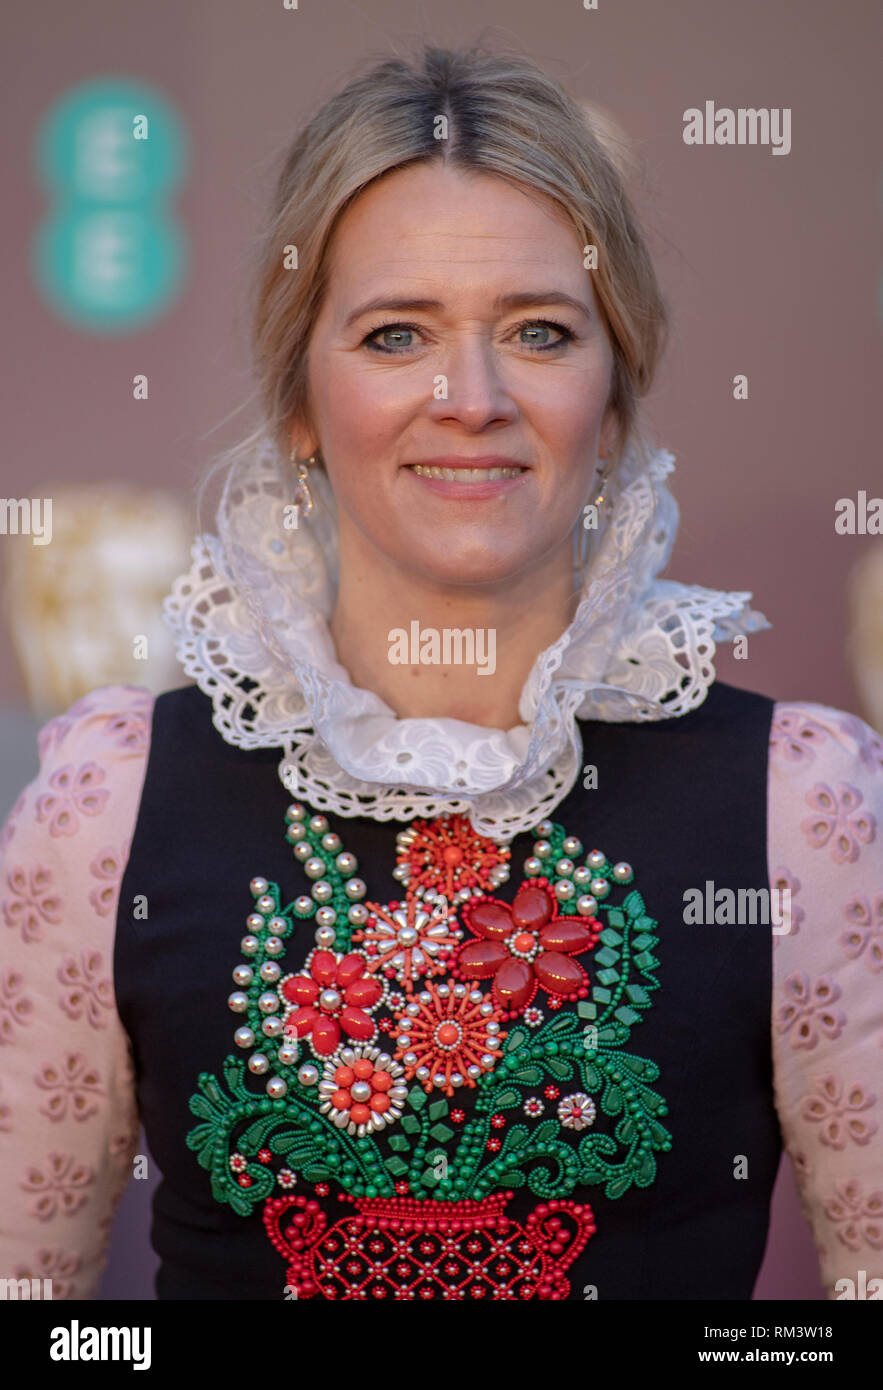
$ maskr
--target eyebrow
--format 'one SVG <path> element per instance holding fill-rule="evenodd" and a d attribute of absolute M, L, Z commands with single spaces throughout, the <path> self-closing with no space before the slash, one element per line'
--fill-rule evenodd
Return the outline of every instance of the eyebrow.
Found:
<path fill-rule="evenodd" d="M 580 300 L 562 291 L 526 291 L 497 296 L 492 306 L 495 311 L 505 311 L 542 305 L 560 305 L 570 307 L 591 318 L 590 309 Z M 348 316 L 343 325 L 345 329 L 368 313 L 382 311 L 424 311 L 439 310 L 445 307 L 441 301 L 427 298 L 393 297 L 380 296 L 361 305 Z"/>

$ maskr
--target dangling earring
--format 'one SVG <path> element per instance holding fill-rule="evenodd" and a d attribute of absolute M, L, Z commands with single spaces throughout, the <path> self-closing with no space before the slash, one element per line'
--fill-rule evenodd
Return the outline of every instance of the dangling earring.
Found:
<path fill-rule="evenodd" d="M 312 455 L 308 460 L 296 459 L 296 451 L 293 447 L 290 454 L 290 462 L 297 462 L 297 484 L 292 504 L 298 517 L 302 516 L 306 517 L 311 514 L 314 504 L 308 480 L 309 465 L 317 463 L 317 454 Z"/>

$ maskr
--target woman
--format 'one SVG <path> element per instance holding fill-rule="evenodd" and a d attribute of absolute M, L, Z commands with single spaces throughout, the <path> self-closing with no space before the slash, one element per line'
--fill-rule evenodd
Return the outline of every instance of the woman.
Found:
<path fill-rule="evenodd" d="M 98 689 L 40 733 L 41 768 L 5 827 L 4 1120 L 4 1268 L 53 1279 L 56 1297 L 91 1295 L 101 1271 L 114 1205 L 132 1169 L 139 1114 L 163 1178 L 153 1210 L 159 1298 L 574 1299 L 750 1298 L 762 1254 L 782 1138 L 793 1160 L 830 1296 L 840 1278 L 883 1273 L 878 1088 L 883 1031 L 872 993 L 883 962 L 879 821 L 883 812 L 883 742 L 858 718 L 815 704 L 779 704 L 714 680 L 714 644 L 768 626 L 748 598 L 659 580 L 677 529 L 668 453 L 647 446 L 637 417 L 664 343 L 666 309 L 612 155 L 571 99 L 527 59 L 427 50 L 420 64 L 385 61 L 332 97 L 287 152 L 263 246 L 253 326 L 262 426 L 230 459 L 215 536 L 202 536 L 166 607 L 190 685 L 158 697 L 128 686 Z"/>

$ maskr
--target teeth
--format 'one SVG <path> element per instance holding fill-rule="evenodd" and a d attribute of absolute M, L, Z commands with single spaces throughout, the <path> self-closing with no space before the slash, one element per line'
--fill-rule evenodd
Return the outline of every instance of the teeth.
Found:
<path fill-rule="evenodd" d="M 519 467 L 496 467 L 487 469 L 475 468 L 458 468 L 428 467 L 420 465 L 411 465 L 411 470 L 421 476 L 436 479 L 455 481 L 484 481 L 517 477 L 524 470 Z"/>

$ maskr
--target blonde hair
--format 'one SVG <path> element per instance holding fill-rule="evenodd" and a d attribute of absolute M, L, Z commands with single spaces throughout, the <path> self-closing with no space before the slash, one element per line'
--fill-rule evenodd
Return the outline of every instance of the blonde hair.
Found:
<path fill-rule="evenodd" d="M 268 223 L 257 246 L 250 343 L 262 422 L 252 435 L 219 461 L 232 463 L 246 455 L 259 436 L 271 436 L 284 460 L 289 455 L 291 423 L 297 418 L 310 423 L 307 383 L 307 347 L 327 284 L 328 254 L 335 227 L 347 206 L 373 181 L 407 165 L 437 161 L 499 177 L 553 198 L 571 218 L 582 244 L 599 249 L 593 285 L 608 326 L 614 358 L 610 399 L 619 425 L 614 458 L 619 458 L 630 440 L 646 448 L 638 424 L 638 403 L 651 387 L 668 331 L 668 312 L 624 183 L 633 163 L 613 122 L 586 104 L 583 108 L 531 60 L 521 55 L 493 53 L 477 45 L 464 51 L 425 47 L 417 62 L 398 57 L 383 60 L 354 78 L 321 106 L 284 153 Z M 297 247 L 297 271 L 285 268 L 285 249 Z M 447 139 L 435 139 L 436 120 L 446 117 Z"/>

